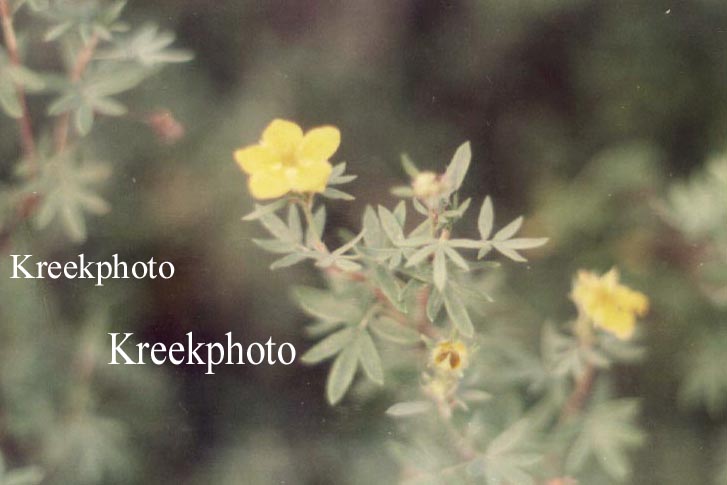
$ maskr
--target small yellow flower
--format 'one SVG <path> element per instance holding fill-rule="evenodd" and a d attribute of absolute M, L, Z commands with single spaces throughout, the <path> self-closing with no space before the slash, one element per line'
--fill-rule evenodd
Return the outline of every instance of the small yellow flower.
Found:
<path fill-rule="evenodd" d="M 431 355 L 431 364 L 435 369 L 447 372 L 459 372 L 468 366 L 468 350 L 464 343 L 457 341 L 446 340 L 438 343 L 433 349 Z"/>
<path fill-rule="evenodd" d="M 291 191 L 301 193 L 323 192 L 329 179 L 332 169 L 329 159 L 340 146 L 340 131 L 334 126 L 324 126 L 313 128 L 304 134 L 300 126 L 293 122 L 275 118 L 266 128 L 259 143 L 235 150 L 234 158 L 242 170 L 249 175 L 249 188 L 252 196 L 258 199 L 267 199 L 279 197 Z"/>
<path fill-rule="evenodd" d="M 619 273 L 615 267 L 605 274 L 600 276 L 592 272 L 583 270 L 579 271 L 573 285 L 571 297 L 583 314 L 591 320 L 594 326 L 604 329 L 622 340 L 629 339 L 633 334 L 636 322 L 636 317 L 645 315 L 649 306 L 649 299 L 643 294 L 633 290 L 619 283 Z"/>

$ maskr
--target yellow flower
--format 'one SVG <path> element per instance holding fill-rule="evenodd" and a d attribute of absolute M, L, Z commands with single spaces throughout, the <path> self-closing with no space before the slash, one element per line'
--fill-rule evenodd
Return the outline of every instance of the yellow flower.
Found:
<path fill-rule="evenodd" d="M 431 364 L 435 369 L 448 372 L 459 372 L 468 366 L 468 350 L 464 343 L 457 341 L 446 340 L 438 343 L 433 349 L 431 355 Z"/>
<path fill-rule="evenodd" d="M 589 271 L 579 271 L 573 285 L 571 297 L 583 314 L 591 320 L 594 326 L 604 329 L 622 340 L 629 339 L 633 334 L 636 322 L 636 317 L 645 315 L 649 306 L 649 299 L 643 294 L 633 290 L 619 283 L 619 273 L 615 267 L 608 272 L 601 276 Z"/>
<path fill-rule="evenodd" d="M 235 150 L 234 158 L 242 170 L 249 175 L 249 188 L 252 196 L 258 199 L 267 199 L 279 197 L 291 191 L 300 193 L 323 192 L 329 179 L 332 169 L 329 159 L 340 146 L 340 131 L 332 126 L 323 126 L 311 129 L 305 135 L 300 126 L 293 122 L 275 118 L 266 128 L 259 143 Z"/>

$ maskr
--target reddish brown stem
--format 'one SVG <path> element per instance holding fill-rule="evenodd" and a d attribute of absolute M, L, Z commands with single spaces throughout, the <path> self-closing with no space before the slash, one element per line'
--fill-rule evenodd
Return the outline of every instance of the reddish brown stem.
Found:
<path fill-rule="evenodd" d="M 592 364 L 588 364 L 584 372 L 577 381 L 573 390 L 562 409 L 560 420 L 562 422 L 578 414 L 585 406 L 591 393 L 597 374 L 597 370 Z"/>
<path fill-rule="evenodd" d="M 21 141 L 23 153 L 29 163 L 34 164 L 35 148 L 35 144 L 31 120 L 23 87 L 16 83 L 15 88 L 17 98 L 22 111 L 21 117 L 18 121 L 20 130 Z M 13 66 L 19 67 L 22 65 L 19 54 L 17 40 L 12 21 L 12 17 L 8 3 L 8 0 L 0 0 L 0 21 L 2 25 L 3 37 L 5 45 L 10 61 Z M 34 165 L 31 165 L 31 173 L 34 173 L 35 169 Z"/>

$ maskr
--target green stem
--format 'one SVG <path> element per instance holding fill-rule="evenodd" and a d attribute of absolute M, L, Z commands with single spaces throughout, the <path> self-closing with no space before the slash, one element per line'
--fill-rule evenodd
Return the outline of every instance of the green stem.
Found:
<path fill-rule="evenodd" d="M 312 208 L 313 209 L 314 195 L 310 194 L 306 194 L 303 199 L 296 199 L 296 201 L 301 208 L 305 218 L 307 226 L 315 238 L 314 243 L 314 249 L 322 253 L 328 253 L 328 249 L 318 235 L 318 233 L 315 229 L 315 225 Z"/>

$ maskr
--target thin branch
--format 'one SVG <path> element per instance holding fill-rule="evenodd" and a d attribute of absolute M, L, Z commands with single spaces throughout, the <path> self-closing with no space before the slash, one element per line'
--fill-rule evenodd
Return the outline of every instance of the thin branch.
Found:
<path fill-rule="evenodd" d="M 0 253 L 4 253 L 9 248 L 11 239 L 16 230 L 20 227 L 22 223 L 28 219 L 34 212 L 38 206 L 39 198 L 37 195 L 31 194 L 21 200 L 13 214 L 0 229 Z"/>
<path fill-rule="evenodd" d="M 21 117 L 18 121 L 20 130 L 22 148 L 24 156 L 29 160 L 29 163 L 34 164 L 35 150 L 35 144 L 31 120 L 23 87 L 17 83 L 15 83 L 16 96 L 21 107 L 22 113 Z M 8 4 L 8 0 L 0 0 L 0 21 L 2 25 L 3 37 L 6 48 L 12 65 L 18 67 L 22 65 L 19 54 L 17 39 L 13 25 L 11 12 Z M 35 166 L 31 165 L 31 173 L 35 173 Z"/>
<path fill-rule="evenodd" d="M 76 83 L 80 80 L 88 65 L 92 59 L 96 48 L 99 42 L 98 34 L 94 34 L 79 53 L 73 66 L 69 74 L 69 79 L 72 83 Z M 66 112 L 59 117 L 56 124 L 54 135 L 56 152 L 59 153 L 63 152 L 67 144 L 70 121 L 70 112 Z"/>
<path fill-rule="evenodd" d="M 589 363 L 586 368 L 577 381 L 573 390 L 564 405 L 561 412 L 560 421 L 562 422 L 576 415 L 583 409 L 587 402 L 593 388 L 597 374 L 597 370 L 593 364 Z"/>

